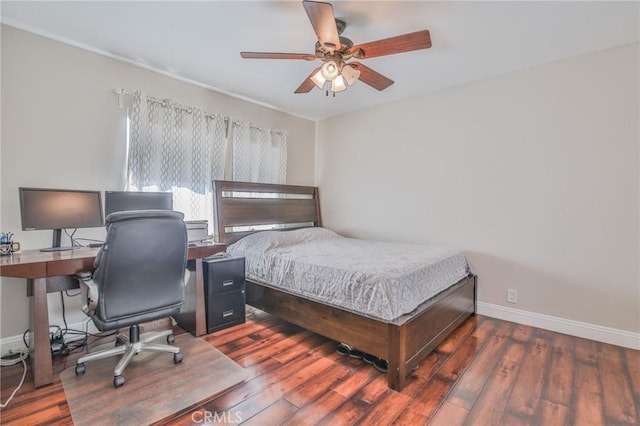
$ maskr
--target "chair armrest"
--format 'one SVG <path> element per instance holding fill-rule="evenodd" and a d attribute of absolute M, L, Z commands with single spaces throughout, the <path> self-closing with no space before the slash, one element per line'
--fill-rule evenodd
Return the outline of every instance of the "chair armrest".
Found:
<path fill-rule="evenodd" d="M 75 275 L 80 284 L 81 296 L 81 310 L 88 316 L 92 317 L 95 313 L 97 306 L 99 295 L 98 284 L 93 280 L 91 272 L 84 272 Z"/>

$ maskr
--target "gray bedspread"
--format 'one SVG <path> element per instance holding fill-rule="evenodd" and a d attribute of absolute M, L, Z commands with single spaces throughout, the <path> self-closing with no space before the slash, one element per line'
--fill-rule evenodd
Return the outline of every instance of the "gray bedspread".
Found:
<path fill-rule="evenodd" d="M 234 256 L 244 256 L 246 260 L 247 278 L 298 295 L 375 318 L 389 321 L 412 311 L 425 301 L 446 289 L 468 275 L 469 269 L 466 259 L 461 250 L 447 247 L 419 244 L 394 243 L 345 238 L 325 228 L 307 228 L 293 231 L 263 231 L 248 236 L 229 246 L 227 251 Z"/>

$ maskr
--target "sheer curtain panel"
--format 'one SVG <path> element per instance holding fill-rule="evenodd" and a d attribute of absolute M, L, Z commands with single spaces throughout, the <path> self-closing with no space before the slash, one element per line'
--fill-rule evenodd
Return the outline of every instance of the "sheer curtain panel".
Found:
<path fill-rule="evenodd" d="M 286 183 L 287 150 L 287 133 L 280 130 L 274 130 L 240 121 L 232 121 L 230 128 L 231 164 L 231 170 L 227 169 L 227 178 L 236 181 L 271 183 Z"/>
<path fill-rule="evenodd" d="M 217 115 L 205 113 L 198 108 L 176 104 L 171 99 L 157 99 L 136 91 L 129 112 L 128 190 L 149 191 L 171 191 L 174 196 L 174 209 L 183 212 L 186 220 L 198 220 L 207 219 L 211 228 L 213 221 L 213 201 L 211 183 L 212 179 L 222 179 L 224 175 L 224 165 L 226 154 L 225 119 Z"/>

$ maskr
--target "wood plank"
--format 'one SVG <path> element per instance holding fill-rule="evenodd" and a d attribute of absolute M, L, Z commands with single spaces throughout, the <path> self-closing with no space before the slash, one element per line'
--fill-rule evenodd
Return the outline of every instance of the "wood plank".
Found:
<path fill-rule="evenodd" d="M 408 407 L 397 417 L 393 423 L 396 426 L 412 426 L 427 425 L 427 417 L 423 414 L 417 412 Z"/>
<path fill-rule="evenodd" d="M 523 343 L 530 341 L 535 331 L 533 327 L 528 326 L 521 324 L 517 324 L 514 329 L 512 334 L 512 338 L 517 341 Z"/>
<path fill-rule="evenodd" d="M 336 364 L 324 358 L 316 358 L 312 363 L 302 368 L 297 369 L 292 373 L 280 377 L 273 383 L 271 387 L 279 390 L 282 396 L 291 391 L 297 387 L 310 381 L 314 381 L 316 376 L 324 374 L 327 369 L 331 368 Z M 308 359 L 313 357 L 307 356 Z"/>
<path fill-rule="evenodd" d="M 636 408 L 636 414 L 640 420 L 640 351 L 624 350 L 626 365 L 628 370 L 632 388 L 633 392 L 633 398 L 635 402 Z"/>
<path fill-rule="evenodd" d="M 252 380 L 258 378 L 263 375 L 267 374 L 273 371 L 278 368 L 282 367 L 281 363 L 272 358 L 266 358 L 256 364 L 252 364 L 247 366 L 243 366 L 247 372 L 248 376 Z M 242 365 L 241 362 L 237 364 Z"/>
<path fill-rule="evenodd" d="M 438 376 L 449 381 L 456 381 L 463 373 L 477 354 L 481 343 L 475 336 L 469 336 L 456 352 L 454 353 L 443 363 L 438 372 Z"/>
<path fill-rule="evenodd" d="M 202 336 L 207 342 L 216 347 L 221 347 L 226 344 L 241 338 L 247 337 L 252 334 L 266 329 L 265 325 L 251 321 L 210 334 Z"/>
<path fill-rule="evenodd" d="M 332 386 L 332 390 L 348 398 L 357 393 L 358 391 L 372 380 L 382 374 L 372 368 L 357 368 L 350 375 L 336 385 Z"/>
<path fill-rule="evenodd" d="M 533 423 L 548 426 L 565 426 L 569 423 L 570 413 L 568 407 L 543 399 L 540 403 L 539 410 L 539 417 Z"/>
<path fill-rule="evenodd" d="M 456 381 L 459 377 L 470 364 L 473 358 L 481 351 L 482 347 L 486 340 L 486 336 L 495 328 L 495 321 L 484 318 L 478 321 L 471 334 L 467 336 L 459 345 L 453 348 L 454 352 L 450 355 L 446 361 L 442 363 L 438 370 L 438 375 L 448 380 Z M 437 352 L 441 352 L 439 346 Z M 449 340 L 448 338 L 443 344 Z"/>
<path fill-rule="evenodd" d="M 408 376 L 402 393 L 413 398 L 415 398 L 436 373 L 442 364 L 447 358 L 444 354 L 435 351 L 430 354 L 423 360 L 418 369 L 414 371 Z"/>
<path fill-rule="evenodd" d="M 547 372 L 547 380 L 545 384 L 544 394 L 544 398 L 549 401 L 566 407 L 570 404 L 572 396 L 574 368 L 574 352 L 573 339 L 566 335 L 556 334 L 552 341 L 550 366 Z"/>
<path fill-rule="evenodd" d="M 478 396 L 489 379 L 492 378 L 492 373 L 498 361 L 506 349 L 506 343 L 513 329 L 513 324 L 508 322 L 501 322 L 497 329 L 490 336 L 489 341 L 485 343 L 482 352 L 477 355 L 471 364 L 467 368 L 461 378 L 456 384 L 450 394 L 450 401 L 469 410 L 471 410 L 475 403 Z"/>
<path fill-rule="evenodd" d="M 325 370 L 317 377 L 304 383 L 287 393 L 284 398 L 295 406 L 299 408 L 303 407 L 326 392 L 330 392 L 332 386 L 350 374 L 351 370 L 343 366 L 335 364 Z"/>
<path fill-rule="evenodd" d="M 349 425 L 354 424 L 360 420 L 371 408 L 370 404 L 358 398 L 350 398 L 337 408 L 320 420 L 317 424 L 321 426 Z"/>
<path fill-rule="evenodd" d="M 542 394 L 544 382 L 544 375 L 539 372 L 546 371 L 549 360 L 550 347 L 546 339 L 536 338 L 527 344 L 526 351 L 514 389 L 512 392 L 507 405 L 507 410 L 512 413 L 527 418 L 534 415 L 536 411 Z"/>
<path fill-rule="evenodd" d="M 604 408 L 607 421 L 614 424 L 637 424 L 638 422 L 630 379 L 619 348 L 615 346 L 603 343 L 601 346 L 602 355 L 598 363 L 604 399 Z"/>
<path fill-rule="evenodd" d="M 580 362 L 587 363 L 596 364 L 598 359 L 599 353 L 599 346 L 598 342 L 592 340 L 580 338 L 575 338 L 575 359 Z"/>
<path fill-rule="evenodd" d="M 393 422 L 405 408 L 407 406 L 411 403 L 412 398 L 397 392 L 387 389 L 381 398 L 377 402 L 373 403 L 371 409 L 360 419 L 359 423 L 365 425 L 375 424 L 380 425 L 388 425 L 393 423 Z"/>
<path fill-rule="evenodd" d="M 232 340 L 222 345 L 212 345 L 222 352 L 230 354 L 229 357 L 234 359 L 240 356 L 235 352 L 237 351 L 244 355 L 248 347 L 251 347 L 255 340 L 247 336 Z"/>
<path fill-rule="evenodd" d="M 422 414 L 428 418 L 434 415 L 439 406 L 443 402 L 453 385 L 451 381 L 446 380 L 437 376 L 429 382 L 417 396 L 411 406 L 411 409 Z"/>
<path fill-rule="evenodd" d="M 310 425 L 314 425 L 316 424 L 329 413 L 332 413 L 348 399 L 342 395 L 332 390 L 329 390 L 321 395 L 320 397 L 306 405 L 285 422 L 282 424 L 287 426 Z"/>
<path fill-rule="evenodd" d="M 450 354 L 454 352 L 467 338 L 477 327 L 478 323 L 482 321 L 478 316 L 472 316 L 466 320 L 450 335 L 435 349 L 440 353 L 446 354 Z"/>
<path fill-rule="evenodd" d="M 60 408 L 56 405 L 41 409 L 34 410 L 17 419 L 5 420 L 3 415 L 2 422 L 3 425 L 14 426 L 35 425 L 42 424 L 46 424 L 48 418 L 60 419 L 61 415 Z"/>
<path fill-rule="evenodd" d="M 472 424 L 501 424 L 505 411 L 508 398 L 515 384 L 519 371 L 521 362 L 524 355 L 525 349 L 524 345 L 515 342 L 510 344 L 503 356 L 501 361 L 493 371 L 492 376 L 483 390 L 476 403 L 469 413 L 468 422 Z"/>
<path fill-rule="evenodd" d="M 301 331 L 301 332 L 290 337 L 283 338 L 282 335 L 277 334 L 263 340 L 252 346 L 252 350 L 247 350 L 246 348 L 242 348 L 235 352 L 230 354 L 232 358 L 241 365 L 246 366 L 254 364 L 268 357 L 274 357 L 281 352 L 294 347 L 301 341 L 310 337 L 312 333 L 305 331 Z"/>
<path fill-rule="evenodd" d="M 253 426 L 276 425 L 289 418 L 294 414 L 297 409 L 298 408 L 282 398 L 270 406 L 241 424 L 248 426 Z"/>
<path fill-rule="evenodd" d="M 576 424 L 605 424 L 605 420 L 603 408 L 603 398 L 598 369 L 594 365 L 589 363 L 577 362 L 576 367 L 575 400 L 573 407 L 573 417 Z"/>
<path fill-rule="evenodd" d="M 511 412 L 505 412 L 502 419 L 502 424 L 512 426 L 529 426 L 532 424 L 530 418 L 525 418 L 515 413 Z"/>
<path fill-rule="evenodd" d="M 310 333 L 307 335 L 304 333 L 299 336 L 304 336 L 293 345 L 272 356 L 273 358 L 282 363 L 286 363 L 306 353 L 310 352 L 313 348 L 326 341 L 327 339 L 314 333 Z"/>
<path fill-rule="evenodd" d="M 33 384 L 29 387 L 26 383 L 19 393 L 17 393 L 12 402 L 12 410 L 2 410 L 0 418 L 2 419 L 2 424 L 8 424 L 12 422 L 18 422 L 22 419 L 26 419 L 33 415 L 33 408 L 36 404 L 39 410 L 45 411 L 48 410 L 58 410 L 56 411 L 47 411 L 48 415 L 56 412 L 56 418 L 59 414 L 59 405 L 66 402 L 61 382 L 57 376 L 56 383 L 51 385 L 34 389 Z M 2 401 L 5 402 L 17 384 L 17 382 L 9 388 L 6 388 L 7 393 L 3 395 Z M 3 371 L 7 368 L 3 366 Z"/>
<path fill-rule="evenodd" d="M 380 374 L 372 367 L 369 368 L 373 371 L 376 371 L 377 376 L 363 387 L 355 396 L 372 405 L 376 403 L 389 389 L 386 385 L 386 378 L 384 374 Z"/>
<path fill-rule="evenodd" d="M 464 408 L 449 402 L 445 402 L 439 408 L 429 423 L 430 426 L 452 426 L 463 425 L 470 411 Z"/>

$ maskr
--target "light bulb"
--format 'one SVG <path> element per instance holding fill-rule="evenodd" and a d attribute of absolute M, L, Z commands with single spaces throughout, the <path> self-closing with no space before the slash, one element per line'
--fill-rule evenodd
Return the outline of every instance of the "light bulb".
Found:
<path fill-rule="evenodd" d="M 335 78 L 332 82 L 331 87 L 331 91 L 335 93 L 343 91 L 347 88 L 344 80 L 343 76 L 339 75 L 339 76 Z"/>
<path fill-rule="evenodd" d="M 349 65 L 345 65 L 342 70 L 342 75 L 346 81 L 349 86 L 353 85 L 358 79 L 360 75 L 360 71 L 355 68 L 354 67 Z"/>
<path fill-rule="evenodd" d="M 322 90 L 326 81 L 327 81 L 322 74 L 322 70 L 320 70 L 314 74 L 311 78 L 312 82 L 321 90 Z"/>
<path fill-rule="evenodd" d="M 334 61 L 328 61 L 321 67 L 321 71 L 322 75 L 326 80 L 331 81 L 338 77 L 339 73 L 339 69 L 337 65 Z"/>

